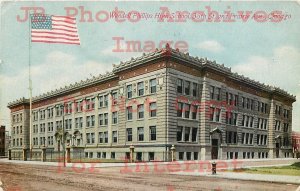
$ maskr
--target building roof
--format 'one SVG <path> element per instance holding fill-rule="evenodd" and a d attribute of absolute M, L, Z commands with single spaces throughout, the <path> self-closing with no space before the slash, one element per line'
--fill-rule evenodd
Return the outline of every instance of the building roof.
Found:
<path fill-rule="evenodd" d="M 88 78 L 61 88 L 33 97 L 32 99 L 32 103 L 43 100 L 66 93 L 96 84 L 111 79 L 118 77 L 117 73 L 121 72 L 146 63 L 165 57 L 174 59 L 181 60 L 201 69 L 208 68 L 218 71 L 225 74 L 230 78 L 243 82 L 251 86 L 256 87 L 269 93 L 273 93 L 281 95 L 286 97 L 294 102 L 296 100 L 296 96 L 290 94 L 286 91 L 278 87 L 267 85 L 244 76 L 237 73 L 233 73 L 229 67 L 225 67 L 224 64 L 217 64 L 216 61 L 211 61 L 206 58 L 201 58 L 190 56 L 188 52 L 186 53 L 181 52 L 177 49 L 173 49 L 167 44 L 165 48 L 157 49 L 153 52 L 149 53 L 143 53 L 142 56 L 134 58 L 125 62 L 121 61 L 119 65 L 113 64 L 113 68 L 112 72 L 108 72 L 103 75 L 93 76 L 92 78 Z M 29 103 L 29 99 L 27 99 L 23 98 L 16 100 L 7 104 L 9 108 L 15 106 L 19 105 L 23 103 Z"/>

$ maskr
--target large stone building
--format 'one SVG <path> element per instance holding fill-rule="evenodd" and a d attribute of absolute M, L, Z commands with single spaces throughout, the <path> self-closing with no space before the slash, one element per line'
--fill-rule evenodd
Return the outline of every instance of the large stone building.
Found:
<path fill-rule="evenodd" d="M 166 48 L 115 65 L 112 72 L 79 82 L 44 94 L 33 98 L 32 111 L 32 133 L 29 127 L 29 100 L 24 98 L 7 104 L 11 111 L 12 137 L 12 150 L 30 148 L 30 136 L 33 150 L 38 150 L 44 146 L 49 150 L 62 150 L 62 140 L 58 138 L 64 123 L 67 144 L 72 150 L 79 149 L 83 151 L 88 158 L 120 158 L 129 157 L 129 146 L 134 146 L 135 160 L 170 160 L 170 149 L 174 144 L 176 160 L 265 158 L 292 157 L 291 133 L 292 129 L 292 105 L 295 101 L 295 97 L 276 87 L 263 84 L 233 72 L 229 68 L 203 58 L 193 57 L 188 54 L 174 50 L 166 46 Z"/>
<path fill-rule="evenodd" d="M 294 154 L 299 153 L 300 153 L 300 133 L 298 132 L 292 132 L 292 140 L 293 152 Z"/>
<path fill-rule="evenodd" d="M 5 156 L 6 142 L 6 138 L 5 134 L 6 136 L 5 126 L 0 126 L 0 156 Z"/>

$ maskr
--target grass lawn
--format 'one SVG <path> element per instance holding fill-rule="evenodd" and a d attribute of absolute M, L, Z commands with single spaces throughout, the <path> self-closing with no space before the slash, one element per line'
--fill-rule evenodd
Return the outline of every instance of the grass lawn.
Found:
<path fill-rule="evenodd" d="M 235 172 L 243 172 L 257 174 L 267 174 L 282 175 L 299 176 L 300 176 L 300 162 L 297 162 L 289 166 L 271 167 L 264 167 L 256 168 L 242 169 L 232 170 Z"/>

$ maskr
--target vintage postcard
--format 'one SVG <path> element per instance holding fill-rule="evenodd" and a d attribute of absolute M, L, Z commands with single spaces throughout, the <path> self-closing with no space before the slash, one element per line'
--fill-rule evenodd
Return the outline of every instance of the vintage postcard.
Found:
<path fill-rule="evenodd" d="M 247 191 L 300 190 L 300 5 L 299 1 L 96 1 L 1 1 L 0 98 L 0 191 L 36 191 L 131 190 L 186 191 L 190 190 Z"/>

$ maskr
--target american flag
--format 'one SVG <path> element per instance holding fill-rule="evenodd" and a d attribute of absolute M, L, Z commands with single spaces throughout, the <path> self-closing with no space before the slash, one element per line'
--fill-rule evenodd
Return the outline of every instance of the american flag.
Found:
<path fill-rule="evenodd" d="M 71 17 L 63 16 L 57 16 L 41 14 L 35 14 L 31 15 L 31 42 L 51 43 L 55 43 L 72 44 L 80 45 L 80 41 L 79 39 L 78 32 L 76 24 L 76 19 Z"/>

